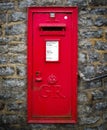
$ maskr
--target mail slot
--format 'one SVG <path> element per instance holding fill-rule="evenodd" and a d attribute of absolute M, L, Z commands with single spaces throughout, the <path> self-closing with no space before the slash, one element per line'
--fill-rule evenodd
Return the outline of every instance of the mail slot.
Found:
<path fill-rule="evenodd" d="M 39 25 L 40 29 L 40 34 L 43 35 L 64 35 L 65 33 L 66 25 L 64 24 L 57 24 L 55 23 L 51 24 L 45 23 L 47 24 L 41 24 Z"/>
<path fill-rule="evenodd" d="M 28 103 L 27 107 L 28 119 L 28 123 L 77 123 L 77 14 L 78 10 L 77 7 L 29 7 L 28 10 L 28 94 L 27 99 Z"/>

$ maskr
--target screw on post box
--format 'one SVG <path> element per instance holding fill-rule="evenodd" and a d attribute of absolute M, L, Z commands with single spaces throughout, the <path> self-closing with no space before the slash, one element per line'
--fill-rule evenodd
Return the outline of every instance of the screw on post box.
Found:
<path fill-rule="evenodd" d="M 50 18 L 55 18 L 55 13 L 51 12 L 50 14 Z"/>

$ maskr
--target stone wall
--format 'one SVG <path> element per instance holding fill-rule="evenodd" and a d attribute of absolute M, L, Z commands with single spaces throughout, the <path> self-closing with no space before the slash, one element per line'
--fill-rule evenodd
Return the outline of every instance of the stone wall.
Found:
<path fill-rule="evenodd" d="M 0 130 L 107 130 L 107 78 L 101 78 L 96 80 L 88 81 L 87 80 L 103 75 L 107 73 L 107 0 L 0 0 Z M 79 6 L 79 18 L 78 25 L 79 23 L 78 36 L 79 40 L 78 45 L 78 68 L 80 76 L 78 83 L 78 121 L 76 125 L 70 124 L 27 124 L 26 117 L 27 119 L 27 112 L 26 114 L 27 108 L 26 104 L 27 92 L 27 78 L 26 74 L 27 66 L 27 40 L 26 42 L 27 36 L 27 6 L 46 6 L 52 6 Z"/>

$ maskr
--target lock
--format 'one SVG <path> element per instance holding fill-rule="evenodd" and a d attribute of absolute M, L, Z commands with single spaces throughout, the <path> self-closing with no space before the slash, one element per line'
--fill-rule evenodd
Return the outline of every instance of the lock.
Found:
<path fill-rule="evenodd" d="M 42 77 L 37 77 L 36 80 L 36 82 L 41 82 L 42 81 Z"/>
<path fill-rule="evenodd" d="M 41 72 L 40 71 L 36 71 L 36 76 L 35 81 L 37 82 L 41 82 L 42 81 Z"/>
<path fill-rule="evenodd" d="M 40 71 L 36 71 L 35 75 L 36 73 L 36 76 L 40 75 Z"/>

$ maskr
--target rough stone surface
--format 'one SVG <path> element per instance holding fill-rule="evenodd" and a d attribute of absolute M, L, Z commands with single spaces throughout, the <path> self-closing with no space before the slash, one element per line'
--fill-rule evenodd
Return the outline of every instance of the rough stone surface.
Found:
<path fill-rule="evenodd" d="M 82 73 L 86 76 L 84 77 L 90 78 L 94 76 L 95 72 L 95 67 L 93 66 L 83 66 L 85 67 L 80 69 L 84 72 Z M 83 69 L 84 70 L 82 70 L 82 69 Z"/>
<path fill-rule="evenodd" d="M 5 105 L 3 102 L 0 102 L 0 111 L 4 109 Z"/>
<path fill-rule="evenodd" d="M 90 11 L 91 14 L 100 15 L 105 15 L 107 12 L 107 8 L 98 8 L 100 7 L 96 8 L 98 7 L 95 8 Z"/>
<path fill-rule="evenodd" d="M 99 90 L 95 90 L 97 91 L 92 92 L 92 95 L 94 100 L 99 99 L 105 98 L 104 97 L 104 92 Z"/>
<path fill-rule="evenodd" d="M 97 41 L 95 44 L 95 48 L 99 50 L 107 50 L 107 42 L 103 42 Z"/>
<path fill-rule="evenodd" d="M 0 53 L 3 53 L 1 54 L 6 53 L 8 52 L 8 45 L 0 45 Z"/>
<path fill-rule="evenodd" d="M 106 67 L 99 65 L 96 67 L 96 76 L 98 75 L 102 76 L 100 75 L 104 75 L 105 72 L 104 69 Z"/>
<path fill-rule="evenodd" d="M 89 101 L 88 100 L 88 99 L 87 95 L 83 93 L 82 95 L 82 93 L 78 95 L 78 101 L 81 103 Z"/>
<path fill-rule="evenodd" d="M 98 26 L 99 27 L 104 25 L 105 27 L 107 24 L 107 19 L 102 17 L 98 17 L 95 21 L 94 25 L 95 23 L 95 26 Z"/>
<path fill-rule="evenodd" d="M 20 122 L 21 124 L 22 122 L 21 123 L 22 120 L 22 116 L 18 115 L 20 116 L 16 115 L 0 115 L 1 119 L 0 124 L 16 124 Z"/>
<path fill-rule="evenodd" d="M 0 76 L 4 76 L 13 75 L 14 73 L 14 68 L 12 67 L 0 67 Z"/>
<path fill-rule="evenodd" d="M 0 36 L 2 36 L 2 27 L 0 25 Z"/>
<path fill-rule="evenodd" d="M 8 50 L 10 51 L 8 52 L 15 53 L 15 52 L 18 53 L 25 52 L 26 51 L 26 47 L 25 44 L 19 44 L 15 45 L 11 45 Z"/>
<path fill-rule="evenodd" d="M 89 105 L 79 105 L 78 108 L 79 114 L 81 115 L 85 114 L 84 115 L 86 114 L 87 115 L 92 113 L 92 107 Z"/>
<path fill-rule="evenodd" d="M 80 53 L 79 56 L 79 61 L 80 63 L 84 63 L 86 60 L 86 55 L 82 53 Z"/>
<path fill-rule="evenodd" d="M 6 32 L 6 35 L 13 35 L 22 34 L 26 32 L 26 25 L 24 24 L 16 24 L 18 25 L 14 25 L 12 26 L 6 27 L 6 31 L 5 29 Z"/>
<path fill-rule="evenodd" d="M 80 119 L 80 124 L 93 124 L 97 122 L 97 121 L 101 118 L 97 116 L 95 117 L 84 117 Z"/>
<path fill-rule="evenodd" d="M 75 6 L 79 6 L 81 8 L 86 7 L 88 5 L 87 0 L 78 0 L 80 1 L 76 0 L 68 0 L 68 4 L 67 2 L 68 6 L 69 4 Z"/>
<path fill-rule="evenodd" d="M 86 128 L 83 130 L 99 130 L 96 128 Z"/>
<path fill-rule="evenodd" d="M 103 110 L 107 108 L 107 102 L 100 102 L 95 104 L 95 109 L 98 110 Z"/>
<path fill-rule="evenodd" d="M 7 63 L 8 60 L 6 56 L 2 54 L 0 54 L 0 64 L 4 64 Z"/>
<path fill-rule="evenodd" d="M 107 120 L 107 111 L 103 113 L 103 118 L 106 123 Z"/>
<path fill-rule="evenodd" d="M 96 80 L 96 81 L 87 82 L 83 84 L 84 87 L 89 89 L 90 88 L 101 88 L 102 86 L 102 82 L 100 80 Z"/>
<path fill-rule="evenodd" d="M 17 75 L 22 76 L 26 76 L 26 70 L 24 66 L 17 66 Z"/>
<path fill-rule="evenodd" d="M 104 56 L 104 61 L 107 62 L 107 53 L 105 53 Z"/>
<path fill-rule="evenodd" d="M 22 111 L 20 110 L 25 109 L 25 107 L 22 102 L 21 104 L 20 102 L 18 103 L 14 102 L 16 103 L 8 103 L 7 106 L 7 110 L 10 111 Z"/>
<path fill-rule="evenodd" d="M 93 53 L 92 51 L 90 52 L 89 52 L 88 56 L 89 54 L 89 58 L 88 62 L 92 62 L 90 63 L 95 62 L 101 61 L 100 60 L 100 56 L 101 58 L 100 54 L 94 51 Z"/>
<path fill-rule="evenodd" d="M 6 79 L 8 80 L 4 80 L 3 85 L 5 87 L 11 87 L 9 88 L 16 87 L 20 87 L 18 88 L 23 87 L 24 87 L 26 83 L 24 82 L 26 81 L 19 79 L 21 80 L 15 79 Z"/>
<path fill-rule="evenodd" d="M 5 44 L 9 42 L 9 39 L 4 37 L 0 37 L 0 45 Z"/>
<path fill-rule="evenodd" d="M 14 9 L 14 3 L 12 2 L 1 2 L 0 5 L 0 11 L 7 10 Z"/>
<path fill-rule="evenodd" d="M 36 2 L 33 1 L 35 0 L 23 0 L 19 2 L 19 8 L 23 8 L 28 7 L 36 3 Z"/>
<path fill-rule="evenodd" d="M 26 14 L 22 12 L 14 12 L 16 13 L 12 13 L 9 17 L 9 21 L 13 22 L 18 21 L 26 20 Z"/>
<path fill-rule="evenodd" d="M 102 78 L 98 79 L 98 76 L 102 76 L 107 73 L 107 12 L 107 0 L 1 0 L 0 3 L 0 130 L 107 130 L 107 77 Z M 77 117 L 77 122 L 74 126 L 74 124 L 27 124 L 27 32 L 28 34 L 27 27 L 27 23 L 28 19 L 27 14 L 27 7 L 32 6 L 74 6 L 78 6 L 78 66 L 79 74 L 78 78 L 77 109 L 78 112 Z M 91 79 L 97 77 L 97 79 L 89 81 Z M 62 35 L 60 39 L 63 39 Z M 59 49 L 62 47 L 60 45 Z"/>
<path fill-rule="evenodd" d="M 90 0 L 90 4 L 96 6 L 102 5 L 106 5 L 107 3 L 107 1 L 105 0 Z"/>
<path fill-rule="evenodd" d="M 6 22 L 6 14 L 0 14 L 0 23 Z"/>
<path fill-rule="evenodd" d="M 90 51 L 93 47 L 91 43 L 92 42 L 90 42 L 87 40 L 81 40 L 79 46 L 80 49 L 83 49 L 87 51 Z"/>
<path fill-rule="evenodd" d="M 103 31 L 100 29 L 96 31 L 92 30 L 94 31 L 89 31 L 89 30 L 81 32 L 81 36 L 85 38 L 101 38 L 103 34 Z"/>
<path fill-rule="evenodd" d="M 26 59 L 26 55 L 22 54 L 17 54 L 19 55 L 13 55 L 15 56 L 11 55 L 9 57 L 9 62 L 12 63 L 19 63 L 23 64 L 26 63 L 27 57 Z"/>
<path fill-rule="evenodd" d="M 8 92 L 4 90 L 1 90 L 0 93 L 0 99 L 3 100 L 10 99 L 11 97 L 11 93 Z"/>

